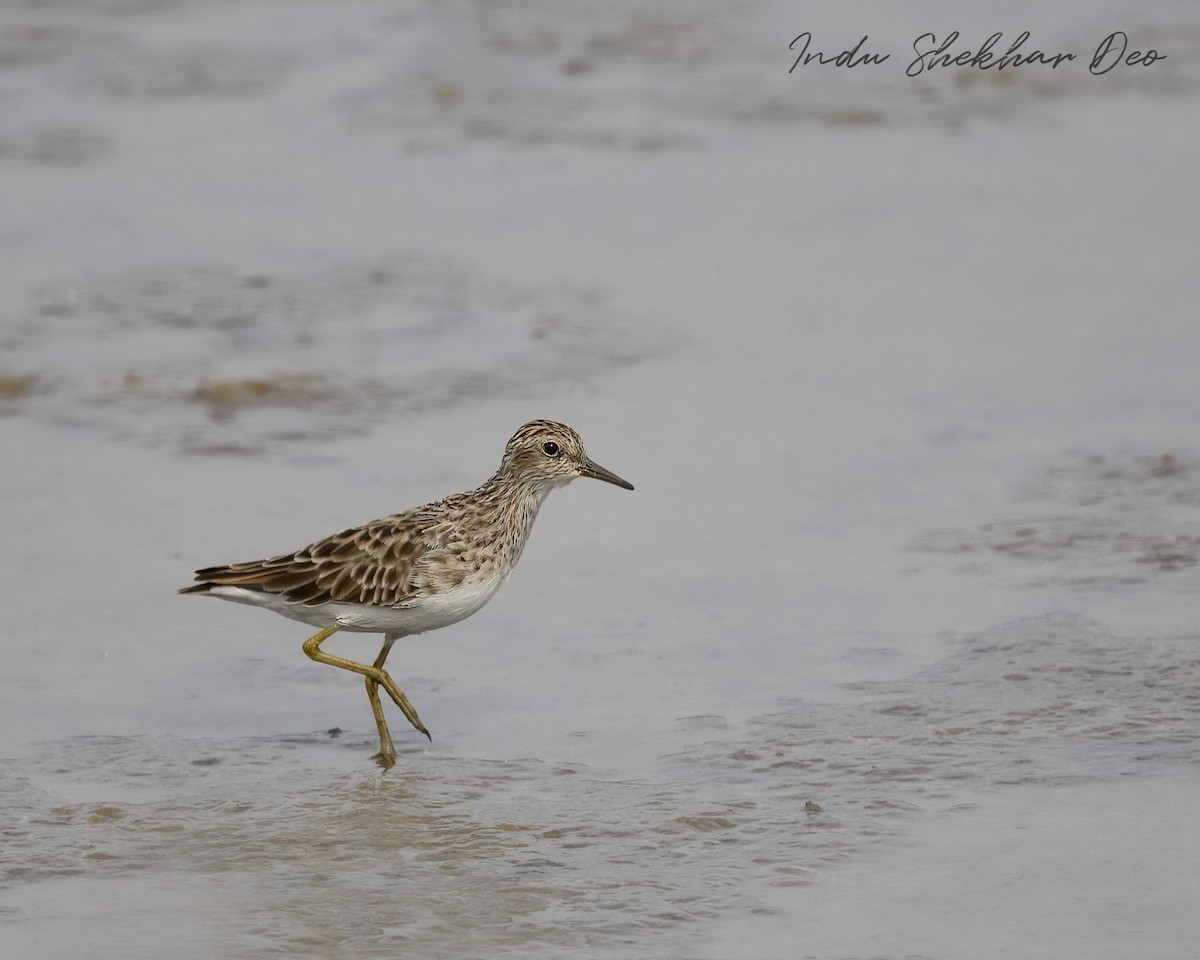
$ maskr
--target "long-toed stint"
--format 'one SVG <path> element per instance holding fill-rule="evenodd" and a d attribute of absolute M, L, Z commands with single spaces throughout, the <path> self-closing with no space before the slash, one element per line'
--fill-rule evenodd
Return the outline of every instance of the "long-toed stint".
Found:
<path fill-rule="evenodd" d="M 383 666 L 395 640 L 453 624 L 478 611 L 508 578 L 520 557 L 541 504 L 550 490 L 581 476 L 600 479 L 632 491 L 633 485 L 589 459 L 579 435 L 565 424 L 536 419 L 522 426 L 507 443 L 499 470 L 478 488 L 334 534 L 298 551 L 268 559 L 197 570 L 196 585 L 178 591 L 254 605 L 321 629 L 302 645 L 309 658 L 362 675 L 380 737 L 379 764 L 392 767 L 396 754 L 377 691 L 381 686 L 417 731 L 430 736 L 415 710 Z M 339 630 L 385 634 L 382 649 L 371 666 L 324 652 L 320 645 Z"/>

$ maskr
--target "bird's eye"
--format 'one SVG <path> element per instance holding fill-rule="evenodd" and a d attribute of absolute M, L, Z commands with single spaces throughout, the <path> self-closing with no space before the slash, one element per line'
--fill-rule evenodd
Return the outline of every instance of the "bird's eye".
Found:
<path fill-rule="evenodd" d="M 543 444 L 542 449 L 547 456 L 556 457 L 561 453 L 560 447 L 555 441 L 548 441 Z"/>

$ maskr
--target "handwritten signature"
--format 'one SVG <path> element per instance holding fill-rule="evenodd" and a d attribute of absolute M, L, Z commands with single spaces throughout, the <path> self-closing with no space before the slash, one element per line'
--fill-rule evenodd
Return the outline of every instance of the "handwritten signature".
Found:
<path fill-rule="evenodd" d="M 1025 49 L 1031 35 L 1029 31 L 1020 32 L 1003 53 L 996 52 L 1004 37 L 1002 32 L 993 33 L 976 49 L 953 50 L 961 37 L 958 31 L 952 31 L 939 42 L 935 33 L 923 33 L 912 42 L 913 50 L 917 54 L 904 71 L 911 78 L 938 68 L 961 67 L 985 70 L 1032 65 L 1049 66 L 1052 70 L 1079 58 L 1072 52 L 1048 53 L 1038 49 Z M 815 49 L 811 51 L 813 35 L 806 31 L 797 35 L 788 48 L 797 53 L 788 73 L 800 67 L 814 65 L 848 68 L 879 65 L 890 59 L 891 53 L 872 53 L 865 50 L 869 38 L 866 34 L 853 46 L 831 54 Z M 1129 49 L 1129 36 L 1118 29 L 1105 37 L 1095 49 L 1088 63 L 1088 72 L 1097 76 L 1106 74 L 1118 67 L 1149 66 L 1168 57 L 1152 47 L 1145 50 Z"/>

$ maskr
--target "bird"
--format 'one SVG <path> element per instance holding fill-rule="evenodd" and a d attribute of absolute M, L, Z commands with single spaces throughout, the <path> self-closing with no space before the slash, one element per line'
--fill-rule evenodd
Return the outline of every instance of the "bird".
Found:
<path fill-rule="evenodd" d="M 378 692 L 381 687 L 417 731 L 433 739 L 410 702 L 383 666 L 396 640 L 454 624 L 479 611 L 512 574 L 529 537 L 536 516 L 548 492 L 581 477 L 595 478 L 631 491 L 634 485 L 591 460 L 577 431 L 562 423 L 540 418 L 524 424 L 509 438 L 498 470 L 477 488 L 347 529 L 292 552 L 266 559 L 198 569 L 194 584 L 177 591 L 256 606 L 319 629 L 303 643 L 303 651 L 311 660 L 362 675 L 381 743 L 375 759 L 385 769 L 396 764 L 396 753 Z M 383 647 L 371 665 L 325 652 L 321 645 L 338 631 L 383 633 Z"/>

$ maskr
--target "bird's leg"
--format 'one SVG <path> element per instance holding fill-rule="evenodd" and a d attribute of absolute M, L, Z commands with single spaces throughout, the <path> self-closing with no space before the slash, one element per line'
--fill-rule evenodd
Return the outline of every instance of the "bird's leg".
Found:
<path fill-rule="evenodd" d="M 365 674 L 369 697 L 372 702 L 372 707 L 378 719 L 382 714 L 376 687 L 382 685 L 415 729 L 431 740 L 431 736 L 405 695 L 401 692 L 383 666 L 392 645 L 402 634 L 387 634 L 382 648 L 372 667 L 373 671 L 378 673 L 378 678 L 372 673 Z"/>
<path fill-rule="evenodd" d="M 420 732 L 431 738 L 412 705 L 387 672 L 378 665 L 366 665 L 327 653 L 320 649 L 320 645 L 341 627 L 335 622 L 308 639 L 303 645 L 304 652 L 312 660 L 360 674 L 377 686 L 382 686 L 413 726 Z M 381 746 L 380 759 L 384 766 L 391 766 L 395 761 L 395 753 L 382 711 L 378 704 L 377 690 L 372 700 L 372 707 L 380 734 Z M 386 648 L 376 663 L 381 664 L 386 655 Z"/>
<path fill-rule="evenodd" d="M 378 683 L 368 676 L 365 681 L 371 708 L 380 734 L 380 750 L 376 757 L 380 764 L 386 768 L 394 764 L 396 753 L 386 722 L 378 692 Z"/>
<path fill-rule="evenodd" d="M 378 692 L 378 682 L 370 676 L 366 676 L 365 683 L 373 714 L 380 732 L 381 748 L 377 758 L 384 766 L 390 766 L 389 759 L 394 763 L 395 751 L 386 724 Z M 377 669 L 384 673 L 383 666 L 392 645 L 401 634 L 386 634 L 383 646 L 373 665 Z"/>

